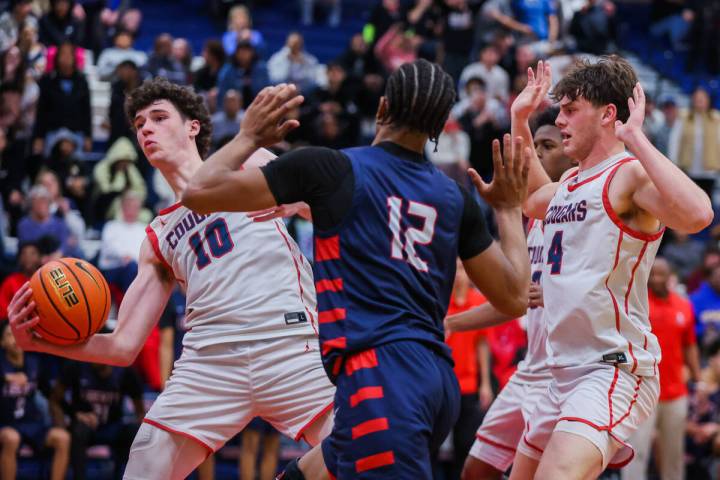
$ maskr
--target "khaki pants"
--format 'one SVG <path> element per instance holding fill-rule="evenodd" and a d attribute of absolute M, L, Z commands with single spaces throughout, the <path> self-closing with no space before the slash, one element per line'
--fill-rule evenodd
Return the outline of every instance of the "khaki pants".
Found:
<path fill-rule="evenodd" d="M 688 396 L 669 401 L 660 401 L 655 411 L 637 430 L 630 439 L 630 444 L 635 448 L 635 456 L 632 462 L 622 470 L 622 480 L 645 480 L 647 476 L 647 469 L 652 445 L 653 435 L 657 429 L 657 458 L 662 480 L 683 480 L 685 467 L 684 462 L 684 445 L 686 421 L 688 408 Z"/>

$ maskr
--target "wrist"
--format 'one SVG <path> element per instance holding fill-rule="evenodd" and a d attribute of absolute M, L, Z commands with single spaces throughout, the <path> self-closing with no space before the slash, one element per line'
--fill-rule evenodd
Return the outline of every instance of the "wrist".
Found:
<path fill-rule="evenodd" d="M 635 148 L 639 146 L 642 142 L 648 140 L 641 128 L 633 129 L 623 140 L 623 142 L 628 149 L 632 151 Z"/>
<path fill-rule="evenodd" d="M 233 142 L 241 146 L 246 148 L 257 149 L 261 147 L 256 137 L 245 132 L 241 129 L 239 133 L 234 137 Z"/>

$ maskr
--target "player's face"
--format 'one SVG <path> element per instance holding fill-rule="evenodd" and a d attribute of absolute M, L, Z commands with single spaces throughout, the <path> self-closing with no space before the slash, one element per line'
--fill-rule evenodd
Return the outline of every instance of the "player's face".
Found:
<path fill-rule="evenodd" d="M 581 97 L 571 100 L 567 97 L 563 97 L 560 102 L 560 111 L 556 120 L 556 125 L 560 130 L 562 138 L 562 144 L 565 154 L 573 160 L 579 161 L 587 157 L 590 153 L 598 136 L 603 113 L 603 109 L 594 106 L 588 101 Z"/>
<path fill-rule="evenodd" d="M 134 121 L 138 143 L 150 164 L 156 167 L 165 164 L 172 163 L 172 159 L 177 157 L 174 153 L 194 148 L 194 136 L 199 132 L 199 122 L 195 120 L 184 119 L 180 113 L 170 101 L 164 99 L 155 101 L 143 109 L 138 111 L 135 116 Z"/>
<path fill-rule="evenodd" d="M 544 125 L 535 132 L 534 139 L 534 145 L 539 159 L 543 167 L 550 177 L 553 182 L 558 181 L 561 175 L 572 166 L 572 162 L 570 158 L 565 155 L 562 144 L 562 136 L 559 128 L 549 125 Z"/>

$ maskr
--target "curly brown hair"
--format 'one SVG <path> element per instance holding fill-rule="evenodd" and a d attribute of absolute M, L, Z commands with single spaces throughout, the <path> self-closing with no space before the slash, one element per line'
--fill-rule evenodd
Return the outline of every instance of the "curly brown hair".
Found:
<path fill-rule="evenodd" d="M 552 97 L 556 102 L 566 97 L 572 100 L 582 97 L 596 107 L 613 104 L 617 107 L 617 119 L 626 122 L 629 116 L 628 98 L 633 97 L 633 90 L 638 81 L 637 76 L 632 66 L 624 59 L 616 55 L 602 56 L 597 62 L 592 63 L 586 58 L 577 60 L 570 70 L 558 83 L 553 90 Z"/>
<path fill-rule="evenodd" d="M 201 158 L 205 158 L 209 152 L 211 140 L 212 126 L 210 116 L 202 97 L 191 88 L 174 84 L 161 76 L 148 80 L 128 94 L 125 103 L 125 111 L 131 125 L 134 125 L 134 120 L 136 113 L 156 101 L 161 100 L 166 100 L 172 103 L 184 119 L 191 119 L 200 121 L 200 130 L 195 140 Z"/>

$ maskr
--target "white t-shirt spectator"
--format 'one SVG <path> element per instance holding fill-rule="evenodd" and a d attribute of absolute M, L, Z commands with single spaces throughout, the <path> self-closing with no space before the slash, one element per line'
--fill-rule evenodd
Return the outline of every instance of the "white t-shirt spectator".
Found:
<path fill-rule="evenodd" d="M 128 223 L 124 221 L 116 220 L 111 220 L 106 223 L 103 229 L 101 239 L 100 254 L 98 263 L 101 270 L 107 270 L 124 266 L 127 262 L 127 259 L 131 259 L 137 262 L 139 257 L 140 248 L 142 243 L 146 236 L 146 225 L 141 222 L 136 222 Z"/>

